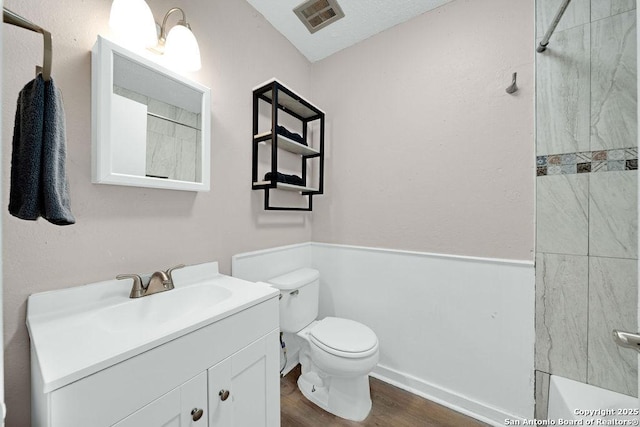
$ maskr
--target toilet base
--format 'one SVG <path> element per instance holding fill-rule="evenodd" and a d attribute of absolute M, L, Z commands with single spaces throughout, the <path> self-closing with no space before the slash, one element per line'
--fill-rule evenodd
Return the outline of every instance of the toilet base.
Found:
<path fill-rule="evenodd" d="M 299 388 L 302 393 L 307 399 L 326 411 L 342 418 L 354 421 L 363 421 L 368 415 L 372 406 L 370 395 L 368 374 L 356 377 L 344 378 L 332 376 L 321 378 L 314 372 L 309 372 L 299 376 L 297 383 Z"/>

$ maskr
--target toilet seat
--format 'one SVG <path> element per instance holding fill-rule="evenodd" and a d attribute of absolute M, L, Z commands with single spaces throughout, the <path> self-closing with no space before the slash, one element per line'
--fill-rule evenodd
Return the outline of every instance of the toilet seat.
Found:
<path fill-rule="evenodd" d="M 378 351 L 378 339 L 374 332 L 366 326 L 358 322 L 352 320 L 332 317 L 327 317 L 316 324 L 309 332 L 309 339 L 314 345 L 327 352 L 336 356 L 347 358 L 362 358 L 370 356 Z"/>

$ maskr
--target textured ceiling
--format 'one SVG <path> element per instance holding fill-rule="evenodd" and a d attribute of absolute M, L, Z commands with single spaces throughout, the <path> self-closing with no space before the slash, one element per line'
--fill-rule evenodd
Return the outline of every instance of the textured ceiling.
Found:
<path fill-rule="evenodd" d="M 359 42 L 371 36 L 444 4 L 452 0 L 338 0 L 346 16 L 312 35 L 292 11 L 305 0 L 246 0 L 258 11 L 303 54 L 312 62 L 320 60 L 334 53 Z"/>

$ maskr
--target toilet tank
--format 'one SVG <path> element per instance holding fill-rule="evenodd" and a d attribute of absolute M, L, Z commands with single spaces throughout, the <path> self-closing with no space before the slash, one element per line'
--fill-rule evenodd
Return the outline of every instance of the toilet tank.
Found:
<path fill-rule="evenodd" d="M 318 314 L 319 294 L 319 271 L 311 268 L 302 268 L 273 278 L 267 281 L 272 286 L 279 289 L 282 297 L 279 302 L 280 306 L 280 328 L 282 332 L 295 333 L 299 331 L 316 319 Z"/>

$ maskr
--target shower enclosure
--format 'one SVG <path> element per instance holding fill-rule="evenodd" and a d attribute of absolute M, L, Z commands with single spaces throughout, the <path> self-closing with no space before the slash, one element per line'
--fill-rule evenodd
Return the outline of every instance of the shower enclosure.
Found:
<path fill-rule="evenodd" d="M 568 5 L 546 47 L 536 54 L 536 310 L 536 418 L 547 418 L 550 374 L 637 398 L 638 394 L 638 352 L 615 345 L 611 330 L 638 332 L 638 150 L 636 1 L 631 0 L 573 0 Z M 545 45 L 543 38 L 566 0 L 536 0 L 536 46 Z"/>

